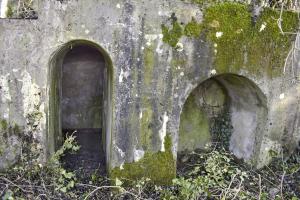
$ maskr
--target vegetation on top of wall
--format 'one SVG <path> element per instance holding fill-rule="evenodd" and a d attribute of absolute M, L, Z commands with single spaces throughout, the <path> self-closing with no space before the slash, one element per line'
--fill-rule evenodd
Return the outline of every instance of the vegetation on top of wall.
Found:
<path fill-rule="evenodd" d="M 277 21 L 280 17 L 280 12 L 268 8 L 263 11 L 260 16 L 255 25 L 252 24 L 251 17 L 247 6 L 241 4 L 231 3 L 222 3 L 209 8 L 205 12 L 205 18 L 203 23 L 208 31 L 208 39 L 214 43 L 215 51 L 215 66 L 218 72 L 236 72 L 242 69 L 245 69 L 256 74 L 266 74 L 270 76 L 278 76 L 282 71 L 285 60 L 292 45 L 294 35 L 288 34 L 282 34 L 278 26 Z M 286 11 L 282 13 L 282 31 L 295 33 L 298 25 L 298 17 L 296 13 Z"/>
<path fill-rule="evenodd" d="M 277 76 L 282 72 L 286 57 L 291 48 L 294 37 L 298 27 L 298 14 L 287 10 L 282 12 L 265 7 L 255 24 L 249 10 L 249 5 L 238 3 L 231 3 L 227 2 L 213 5 L 207 8 L 204 12 L 204 19 L 202 23 L 197 22 L 193 19 L 187 24 L 182 26 L 185 31 L 181 34 L 175 34 L 175 38 L 173 34 L 169 34 L 168 28 L 163 25 L 163 33 L 164 37 L 163 41 L 175 47 L 181 36 L 198 37 L 202 33 L 206 35 L 207 39 L 211 42 L 213 51 L 215 55 L 214 62 L 215 69 L 220 73 L 227 72 L 237 73 L 239 70 L 244 69 L 252 73 L 259 75 L 267 74 L 269 76 Z M 181 25 L 177 21 L 175 26 Z M 181 30 L 177 27 L 176 30 Z"/>
<path fill-rule="evenodd" d="M 6 15 L 7 18 L 13 18 L 30 19 L 37 19 L 37 13 L 34 9 L 35 0 L 20 0 L 18 1 L 9 1 L 7 6 Z"/>
<path fill-rule="evenodd" d="M 232 2 L 245 4 L 254 6 L 254 4 L 258 7 L 263 7 L 275 9 L 280 9 L 282 8 L 286 10 L 295 10 L 299 9 L 299 5 L 300 7 L 298 0 L 283 0 L 285 1 L 279 0 L 259 0 L 255 1 L 251 0 L 188 0 L 191 2 L 198 5 L 202 8 L 208 7 L 218 3 Z"/>

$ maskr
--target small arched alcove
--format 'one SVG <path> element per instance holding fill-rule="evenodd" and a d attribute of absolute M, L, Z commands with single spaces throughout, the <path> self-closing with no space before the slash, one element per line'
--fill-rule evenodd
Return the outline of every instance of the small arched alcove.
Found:
<path fill-rule="evenodd" d="M 50 62 L 49 102 L 48 131 L 48 150 L 50 155 L 58 149 L 62 144 L 67 135 L 73 133 L 76 137 L 76 141 L 81 147 L 79 151 L 73 155 L 67 155 L 64 161 L 67 167 L 74 169 L 82 169 L 88 173 L 97 170 L 105 174 L 107 166 L 110 140 L 111 109 L 110 101 L 111 103 L 111 80 L 112 72 L 111 61 L 105 51 L 99 46 L 91 42 L 83 40 L 76 40 L 63 45 L 53 56 Z"/>
<path fill-rule="evenodd" d="M 258 86 L 252 81 L 245 77 L 233 74 L 222 74 L 208 79 L 200 84 L 189 94 L 183 107 L 180 119 L 178 150 L 179 153 L 187 152 L 205 148 L 207 144 L 221 145 L 231 151 L 237 158 L 247 161 L 253 160 L 258 150 L 267 118 L 267 100 L 265 96 Z"/>

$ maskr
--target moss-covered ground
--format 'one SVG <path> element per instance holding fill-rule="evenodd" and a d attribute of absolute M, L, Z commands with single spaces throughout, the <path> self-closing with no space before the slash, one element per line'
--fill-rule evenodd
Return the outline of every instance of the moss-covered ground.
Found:
<path fill-rule="evenodd" d="M 147 177 L 152 181 L 160 185 L 168 185 L 172 183 L 172 179 L 176 176 L 176 162 L 173 157 L 171 149 L 172 145 L 171 138 L 168 134 L 165 139 L 165 152 L 156 152 L 154 153 L 150 152 L 146 152 L 143 158 L 137 162 L 129 163 L 125 163 L 122 169 L 118 167 L 111 170 L 110 176 L 113 180 L 117 178 L 125 181 L 128 180 L 138 180 L 143 177 Z"/>

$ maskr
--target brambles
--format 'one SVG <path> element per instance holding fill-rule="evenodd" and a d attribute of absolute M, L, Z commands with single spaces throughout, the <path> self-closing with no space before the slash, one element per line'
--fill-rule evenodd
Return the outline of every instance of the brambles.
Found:
<path fill-rule="evenodd" d="M 300 152 L 296 152 L 287 160 L 278 159 L 273 161 L 270 165 L 260 170 L 252 169 L 242 163 L 238 163 L 233 155 L 227 151 L 222 147 L 211 147 L 204 151 L 187 154 L 178 156 L 177 178 L 172 180 L 172 186 L 164 186 L 154 185 L 149 178 L 142 178 L 135 181 L 126 180 L 128 186 L 124 186 L 124 180 L 116 178 L 114 181 L 116 185 L 111 185 L 112 181 L 104 177 L 99 176 L 96 172 L 89 177 L 77 177 L 74 172 L 67 171 L 63 168 L 60 159 L 67 151 L 77 151 L 79 148 L 75 141 L 74 137 L 70 136 L 49 162 L 45 165 L 40 163 L 32 157 L 28 156 L 30 162 L 24 157 L 20 164 L 4 173 L 0 173 L 0 188 L 3 192 L 2 195 L 3 199 L 84 199 L 163 199 L 167 200 L 176 199 L 260 199 L 290 199 L 297 200 L 300 193 Z M 181 159 L 184 155 L 187 159 Z"/>

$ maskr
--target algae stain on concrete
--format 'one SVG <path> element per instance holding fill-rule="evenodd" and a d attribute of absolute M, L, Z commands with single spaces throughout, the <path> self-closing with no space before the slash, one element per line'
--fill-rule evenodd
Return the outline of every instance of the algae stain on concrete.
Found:
<path fill-rule="evenodd" d="M 197 105 L 196 101 L 196 97 L 192 94 L 186 101 L 184 105 L 180 119 L 179 138 L 178 149 L 179 153 L 181 151 L 186 151 L 184 150 L 191 151 L 197 149 L 203 149 L 207 143 L 208 144 L 211 140 L 211 138 L 209 128 L 209 120 L 204 111 Z"/>
<path fill-rule="evenodd" d="M 153 70 L 155 63 L 155 51 L 153 45 L 149 46 L 147 46 L 144 50 L 144 83 L 146 87 L 150 87 L 152 79 Z"/>
<path fill-rule="evenodd" d="M 153 113 L 150 102 L 145 98 L 144 97 L 142 104 L 143 102 L 143 108 L 140 115 L 141 136 L 141 140 L 142 146 L 144 150 L 148 150 L 151 145 L 152 132 L 151 125 L 151 124 Z"/>

